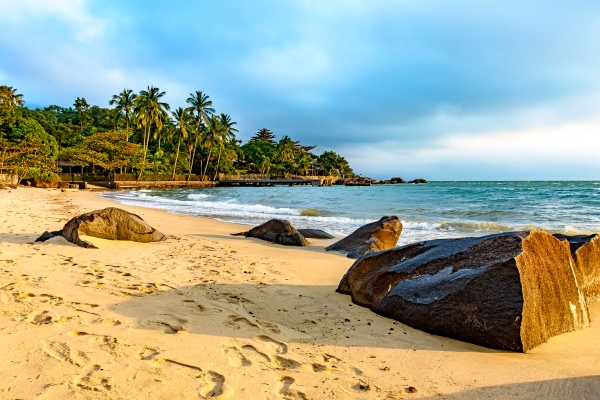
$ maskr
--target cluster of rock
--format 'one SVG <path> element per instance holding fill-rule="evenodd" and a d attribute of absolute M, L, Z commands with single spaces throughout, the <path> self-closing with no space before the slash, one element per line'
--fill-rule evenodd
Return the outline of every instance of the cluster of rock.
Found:
<path fill-rule="evenodd" d="M 345 254 L 350 258 L 361 258 L 364 254 L 395 248 L 402 230 L 401 221 L 395 216 L 390 217 L 383 217 L 378 221 L 362 226 L 348 236 L 327 247 L 326 251 L 337 251 Z M 234 234 L 234 236 L 242 236 L 256 238 L 277 244 L 292 246 L 306 246 L 310 243 L 305 239 L 334 239 L 335 237 L 326 232 L 316 229 L 296 229 L 288 220 L 272 219 L 263 224 L 253 228 L 249 231 Z"/>
<path fill-rule="evenodd" d="M 424 179 L 420 178 L 407 182 L 403 179 L 399 177 L 394 177 L 388 180 L 375 180 L 368 177 L 363 177 L 357 176 L 353 178 L 349 178 L 339 179 L 332 183 L 335 185 L 358 186 L 367 186 L 381 184 L 403 184 L 407 183 L 412 184 L 424 184 L 428 182 Z"/>
<path fill-rule="evenodd" d="M 543 231 L 505 233 L 475 238 L 443 239 L 420 242 L 385 251 L 368 254 L 356 261 L 339 283 L 338 291 L 352 296 L 353 301 L 383 315 L 424 331 L 489 347 L 525 352 L 545 342 L 554 336 L 589 326 L 588 303 L 598 300 L 600 289 L 600 239 L 595 235 L 587 237 L 555 237 Z"/>
<path fill-rule="evenodd" d="M 600 300 L 600 239 L 599 235 L 579 236 L 552 235 L 543 231 L 523 231 L 468 238 L 431 240 L 395 247 L 403 228 L 397 216 L 386 216 L 375 222 L 362 226 L 348 236 L 330 245 L 326 250 L 341 252 L 357 260 L 342 278 L 337 291 L 351 295 L 353 301 L 377 313 L 430 333 L 453 338 L 489 347 L 525 352 L 545 342 L 553 336 L 587 327 L 589 323 L 588 304 Z M 117 208 L 107 208 L 80 215 L 70 220 L 60 231 L 45 232 L 35 241 L 44 241 L 60 235 L 70 242 L 86 248 L 95 248 L 92 244 L 81 239 L 81 234 L 111 240 L 127 240 L 146 243 L 164 240 L 165 236 L 149 225 L 139 216 Z M 290 246 L 308 246 L 308 239 L 335 239 L 332 235 L 318 229 L 295 229 L 288 220 L 274 219 L 239 235 Z"/>
<path fill-rule="evenodd" d="M 106 208 L 102 210 L 98 210 L 83 214 L 72 219 L 65 224 L 62 230 L 50 232 L 46 231 L 35 242 L 42 242 L 57 236 L 62 236 L 68 241 L 84 248 L 96 248 L 94 245 L 81 239 L 79 235 L 84 235 L 111 240 L 126 240 L 145 243 L 160 241 L 165 239 L 165 235 L 150 226 L 139 216 L 118 208 Z"/>

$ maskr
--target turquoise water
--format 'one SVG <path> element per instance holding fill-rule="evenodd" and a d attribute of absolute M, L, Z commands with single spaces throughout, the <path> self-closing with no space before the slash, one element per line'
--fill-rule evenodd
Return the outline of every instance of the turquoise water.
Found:
<path fill-rule="evenodd" d="M 557 182 L 436 182 L 423 185 L 379 185 L 361 188 L 340 186 L 326 187 L 290 186 L 270 187 L 234 187 L 191 189 L 146 190 L 106 192 L 102 195 L 125 204 L 168 210 L 173 213 L 194 215 L 250 225 L 257 225 L 273 218 L 285 218 L 298 228 L 319 228 L 338 235 L 346 235 L 361 225 L 387 215 L 398 215 L 404 226 L 399 245 L 427 239 L 450 237 L 475 236 L 514 230 L 544 229 L 553 233 L 580 234 L 600 231 L 600 182 L 561 181 Z"/>

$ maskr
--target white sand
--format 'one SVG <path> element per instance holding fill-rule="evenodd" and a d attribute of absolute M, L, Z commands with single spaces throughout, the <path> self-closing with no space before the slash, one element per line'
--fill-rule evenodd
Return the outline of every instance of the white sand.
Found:
<path fill-rule="evenodd" d="M 587 399 L 600 398 L 600 304 L 591 305 L 592 325 L 588 329 L 559 336 L 526 354 L 498 351 L 423 333 L 351 304 L 350 297 L 335 292 L 336 285 L 353 261 L 342 256 L 323 252 L 324 240 L 308 248 L 291 248 L 231 235 L 248 227 L 142 208 L 118 206 L 137 213 L 153 226 L 171 237 L 167 241 L 153 244 L 115 242 L 90 238 L 100 249 L 82 249 L 58 237 L 44 243 L 32 243 L 45 230 L 59 230 L 68 219 L 80 213 L 117 205 L 92 193 L 64 193 L 57 190 L 22 188 L 0 191 L 0 398 L 131 398 L 334 399 L 470 398 Z"/>

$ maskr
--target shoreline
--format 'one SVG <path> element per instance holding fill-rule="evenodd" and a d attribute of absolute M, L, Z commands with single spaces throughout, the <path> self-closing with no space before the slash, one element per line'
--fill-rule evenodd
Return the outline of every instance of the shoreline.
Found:
<path fill-rule="evenodd" d="M 194 398 L 203 397 L 264 399 L 291 398 L 338 399 L 391 398 L 455 399 L 493 397 L 591 398 L 600 391 L 600 303 L 590 305 L 591 327 L 558 336 L 526 354 L 493 350 L 425 333 L 377 315 L 351 302 L 351 297 L 334 292 L 338 282 L 355 260 L 322 250 L 330 241 L 315 241 L 307 248 L 284 247 L 255 239 L 231 236 L 248 226 L 138 206 L 126 206 L 91 192 L 63 192 L 45 189 L 23 188 L 0 191 L 0 329 L 0 336 L 6 352 L 0 362 L 0 393 L 4 396 L 26 398 L 60 398 L 80 396 L 94 398 Z M 119 207 L 135 213 L 169 237 L 167 241 L 149 244 L 91 239 L 100 249 L 83 249 L 56 237 L 44 243 L 31 243 L 45 230 L 59 230 L 70 217 L 104 207 Z"/>

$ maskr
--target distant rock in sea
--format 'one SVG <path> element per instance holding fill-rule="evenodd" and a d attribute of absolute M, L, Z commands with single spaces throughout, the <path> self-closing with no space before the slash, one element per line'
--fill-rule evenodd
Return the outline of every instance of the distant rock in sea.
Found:
<path fill-rule="evenodd" d="M 505 233 L 475 238 L 431 240 L 412 244 L 386 251 L 367 255 L 356 261 L 340 282 L 338 291 L 352 296 L 353 301 L 378 313 L 427 332 L 489 347 L 525 352 L 545 342 L 553 336 L 583 328 L 589 325 L 587 305 L 571 266 L 572 258 L 567 243 L 543 231 Z"/>
<path fill-rule="evenodd" d="M 424 184 L 428 183 L 425 179 L 419 178 L 420 179 L 416 179 L 409 182 L 407 183 L 416 184 Z"/>
<path fill-rule="evenodd" d="M 141 217 L 118 208 L 111 207 L 86 213 L 72 219 L 66 223 L 61 231 L 49 232 L 45 232 L 35 241 L 44 241 L 58 235 L 62 236 L 70 242 L 85 248 L 96 248 L 92 243 L 81 240 L 80 235 L 84 235 L 111 240 L 127 240 L 145 243 L 160 241 L 165 239 L 164 235 L 146 223 Z"/>
<path fill-rule="evenodd" d="M 393 184 L 401 184 L 406 183 L 405 180 L 399 177 L 394 177 L 390 179 L 390 182 Z"/>
<path fill-rule="evenodd" d="M 570 250 L 575 262 L 575 270 L 579 284 L 582 288 L 586 301 L 590 303 L 596 302 L 600 300 L 600 237 L 596 234 L 587 236 L 585 235 L 569 236 L 560 234 L 553 235 L 561 240 L 567 240 L 570 246 Z"/>
<path fill-rule="evenodd" d="M 385 216 L 378 221 L 362 226 L 345 238 L 333 244 L 326 248 L 327 251 L 337 251 L 347 253 L 348 258 L 358 258 L 368 253 L 390 249 L 395 247 L 402 231 L 402 222 L 395 216 Z"/>

